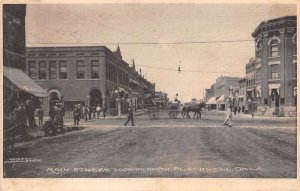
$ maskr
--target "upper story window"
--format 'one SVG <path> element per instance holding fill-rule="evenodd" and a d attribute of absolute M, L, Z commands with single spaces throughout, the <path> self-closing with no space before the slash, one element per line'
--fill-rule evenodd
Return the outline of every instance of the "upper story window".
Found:
<path fill-rule="evenodd" d="M 270 72 L 271 70 L 271 77 L 270 75 L 271 79 L 279 79 L 279 72 L 278 74 L 279 70 L 279 65 L 271 65 Z"/>
<path fill-rule="evenodd" d="M 57 65 L 56 61 L 49 61 L 49 79 L 57 79 Z"/>
<path fill-rule="evenodd" d="M 31 79 L 36 79 L 37 78 L 36 73 L 37 72 L 36 69 L 36 62 L 34 61 L 29 61 L 28 66 L 28 74 Z"/>
<path fill-rule="evenodd" d="M 77 61 L 77 79 L 84 79 L 85 77 L 85 66 L 84 61 L 80 60 L 81 61 Z"/>
<path fill-rule="evenodd" d="M 66 61 L 59 61 L 59 79 L 67 79 L 67 65 Z"/>
<path fill-rule="evenodd" d="M 46 69 L 47 71 L 46 61 L 39 61 L 39 79 L 46 79 Z"/>
<path fill-rule="evenodd" d="M 95 60 L 96 61 L 91 61 L 91 75 L 92 79 L 99 79 L 99 61 Z"/>
<path fill-rule="evenodd" d="M 276 40 L 272 40 L 270 44 L 270 55 L 271 57 L 275 57 L 279 56 L 279 50 L 278 41 Z"/>

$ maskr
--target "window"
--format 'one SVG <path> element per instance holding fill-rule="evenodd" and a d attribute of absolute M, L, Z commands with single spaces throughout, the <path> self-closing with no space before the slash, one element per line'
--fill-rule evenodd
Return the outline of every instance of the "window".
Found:
<path fill-rule="evenodd" d="M 39 64 L 39 79 L 46 79 L 46 69 L 47 71 L 46 61 L 40 61 Z"/>
<path fill-rule="evenodd" d="M 77 79 L 84 79 L 85 77 L 85 65 L 83 61 L 77 61 Z"/>
<path fill-rule="evenodd" d="M 271 65 L 270 72 L 271 70 L 271 79 L 279 79 L 279 72 L 278 74 L 279 69 L 279 65 Z"/>
<path fill-rule="evenodd" d="M 28 68 L 28 73 L 30 78 L 32 79 L 36 79 L 36 62 L 34 61 L 29 61 Z"/>
<path fill-rule="evenodd" d="M 92 61 L 91 64 L 91 75 L 92 79 L 99 79 L 99 62 L 97 61 Z"/>
<path fill-rule="evenodd" d="M 270 47 L 271 45 L 270 49 L 271 47 L 271 57 L 275 57 L 279 56 L 278 51 L 278 41 L 276 40 L 274 40 L 272 41 Z"/>
<path fill-rule="evenodd" d="M 67 79 L 67 65 L 66 61 L 60 61 L 59 64 L 59 79 Z"/>
<path fill-rule="evenodd" d="M 297 55 L 297 36 L 296 34 L 293 36 L 292 43 L 293 41 L 292 48 L 293 55 Z"/>
<path fill-rule="evenodd" d="M 271 75 L 271 79 L 278 79 L 279 77 L 278 73 L 276 72 L 272 72 Z"/>
<path fill-rule="evenodd" d="M 49 64 L 49 79 L 57 79 L 57 68 L 56 61 L 50 61 Z"/>

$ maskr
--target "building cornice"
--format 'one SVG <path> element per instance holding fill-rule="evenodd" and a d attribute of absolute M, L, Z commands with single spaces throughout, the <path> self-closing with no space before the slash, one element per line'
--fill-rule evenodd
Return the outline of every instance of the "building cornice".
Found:
<path fill-rule="evenodd" d="M 285 16 L 287 17 L 283 17 L 266 21 L 261 22 L 256 28 L 254 32 L 252 33 L 252 37 L 257 37 L 260 33 L 271 30 L 283 28 L 288 27 L 296 27 L 297 25 L 297 17 L 295 16 Z"/>

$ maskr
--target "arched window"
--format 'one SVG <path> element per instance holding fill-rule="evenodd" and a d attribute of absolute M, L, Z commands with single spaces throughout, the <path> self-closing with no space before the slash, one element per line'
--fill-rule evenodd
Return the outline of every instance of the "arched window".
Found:
<path fill-rule="evenodd" d="M 270 55 L 271 57 L 275 57 L 279 56 L 279 50 L 278 52 L 279 48 L 278 45 L 278 41 L 276 40 L 272 40 L 270 44 Z"/>

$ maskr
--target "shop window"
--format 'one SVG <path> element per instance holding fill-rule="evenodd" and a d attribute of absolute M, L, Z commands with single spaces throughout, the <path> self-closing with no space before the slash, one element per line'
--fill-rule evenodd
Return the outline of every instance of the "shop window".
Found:
<path fill-rule="evenodd" d="M 28 74 L 31 79 L 36 79 L 37 75 L 36 77 L 36 62 L 34 61 L 29 61 L 28 66 Z"/>
<path fill-rule="evenodd" d="M 49 79 L 57 79 L 57 68 L 56 61 L 50 61 L 49 64 Z"/>
<path fill-rule="evenodd" d="M 99 62 L 97 61 L 92 61 L 91 64 L 91 75 L 92 79 L 99 79 Z"/>
<path fill-rule="evenodd" d="M 268 105 L 268 98 L 264 98 L 264 105 Z"/>
<path fill-rule="evenodd" d="M 77 79 L 84 79 L 85 77 L 85 65 L 83 61 L 77 61 Z"/>
<path fill-rule="evenodd" d="M 46 69 L 47 71 L 46 61 L 40 61 L 39 64 L 39 79 L 46 79 Z"/>
<path fill-rule="evenodd" d="M 59 64 L 59 78 L 62 79 L 67 79 L 67 65 L 66 61 L 60 61 Z"/>
<path fill-rule="evenodd" d="M 280 98 L 280 104 L 284 104 L 285 100 L 284 98 Z"/>

